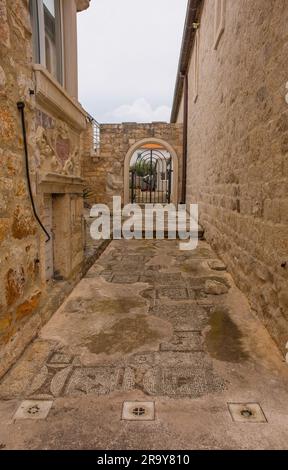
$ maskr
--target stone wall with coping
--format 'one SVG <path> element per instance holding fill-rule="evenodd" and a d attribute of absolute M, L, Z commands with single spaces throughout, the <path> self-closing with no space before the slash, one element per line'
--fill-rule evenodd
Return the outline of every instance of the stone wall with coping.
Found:
<path fill-rule="evenodd" d="M 286 64 L 288 51 L 288 12 L 286 0 L 249 0 L 245 2 L 241 0 L 226 1 L 225 29 L 217 49 L 213 49 L 214 39 L 214 0 L 205 0 L 200 20 L 199 71 L 199 90 L 197 102 L 193 103 L 194 59 L 190 60 L 189 82 L 188 169 L 187 202 L 200 203 L 200 222 L 204 228 L 207 239 L 226 262 L 238 285 L 248 296 L 253 309 L 262 320 L 284 353 L 288 338 L 288 104 L 285 99 L 288 76 Z M 182 115 L 177 119 L 182 122 Z"/>
<path fill-rule="evenodd" d="M 111 124 L 101 124 L 100 129 L 101 141 L 100 148 L 100 152 L 98 156 L 94 156 L 87 152 L 83 161 L 84 175 L 87 185 L 91 190 L 92 195 L 90 199 L 90 203 L 101 203 L 111 205 L 113 196 L 121 196 L 124 202 L 124 161 L 129 149 L 137 143 L 144 139 L 160 139 L 172 146 L 178 156 L 179 162 L 179 179 L 178 183 L 179 191 L 181 195 L 182 159 L 183 147 L 183 124 L 169 124 L 160 122 L 156 123 L 139 124 L 135 123 Z"/>
<path fill-rule="evenodd" d="M 53 107 L 49 97 L 42 94 L 39 80 L 51 80 L 40 71 L 34 72 L 32 60 L 32 34 L 27 0 L 0 0 L 0 179 L 0 377 L 17 359 L 25 347 L 37 333 L 41 325 L 50 318 L 41 312 L 47 301 L 47 292 L 52 290 L 53 282 L 46 283 L 45 236 L 34 218 L 28 193 L 20 115 L 16 105 L 19 100 L 25 102 L 25 115 L 29 152 L 29 161 L 33 194 L 40 218 L 44 220 L 44 194 L 55 194 L 63 199 L 65 205 L 63 217 L 58 211 L 53 221 L 53 229 L 62 231 L 61 240 L 56 249 L 61 252 L 61 243 L 64 251 L 70 257 L 65 260 L 66 265 L 65 278 L 73 280 L 81 275 L 83 258 L 84 239 L 83 224 L 83 186 L 81 162 L 82 150 L 81 135 L 86 126 L 86 115 L 80 106 L 71 101 L 65 92 L 56 84 L 52 83 L 44 87 L 48 94 L 58 93 L 61 100 L 54 100 L 58 108 Z"/>

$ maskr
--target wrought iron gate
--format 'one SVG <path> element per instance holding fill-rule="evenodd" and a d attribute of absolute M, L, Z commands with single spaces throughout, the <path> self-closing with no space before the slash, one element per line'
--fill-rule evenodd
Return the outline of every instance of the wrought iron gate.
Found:
<path fill-rule="evenodd" d="M 171 156 L 166 154 L 159 150 L 151 149 L 145 150 L 138 154 L 136 161 L 132 161 L 132 165 L 130 171 L 130 202 L 133 203 L 143 204 L 154 203 L 166 204 L 171 202 L 172 180 L 173 169 Z"/>

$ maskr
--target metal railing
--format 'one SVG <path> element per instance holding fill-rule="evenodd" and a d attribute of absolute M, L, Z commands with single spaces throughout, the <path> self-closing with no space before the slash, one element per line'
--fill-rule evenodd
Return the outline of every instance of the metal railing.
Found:
<path fill-rule="evenodd" d="M 89 141 L 90 151 L 92 155 L 98 156 L 100 153 L 100 125 L 91 115 L 87 114 L 87 118 L 89 123 L 90 123 L 91 127 L 89 131 Z"/>

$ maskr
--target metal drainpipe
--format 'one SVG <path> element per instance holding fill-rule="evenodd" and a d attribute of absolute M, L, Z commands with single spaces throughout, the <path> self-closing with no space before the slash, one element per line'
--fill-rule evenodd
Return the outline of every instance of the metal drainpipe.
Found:
<path fill-rule="evenodd" d="M 186 73 L 183 78 L 184 78 L 184 108 L 183 131 L 183 160 L 182 183 L 182 198 L 181 203 L 184 204 L 186 203 L 186 199 L 187 177 L 187 171 L 188 137 L 188 115 L 189 95 L 189 91 L 188 74 Z"/>
<path fill-rule="evenodd" d="M 37 212 L 34 200 L 33 195 L 31 184 L 29 166 L 28 151 L 27 138 L 25 120 L 24 110 L 25 108 L 25 103 L 23 102 L 18 102 L 17 107 L 20 112 L 21 116 L 22 127 L 23 139 L 25 157 L 26 169 L 26 173 L 29 195 L 33 211 L 35 218 L 47 237 L 46 243 L 47 243 L 51 240 L 51 236 L 50 235 L 42 223 L 37 213 Z"/>

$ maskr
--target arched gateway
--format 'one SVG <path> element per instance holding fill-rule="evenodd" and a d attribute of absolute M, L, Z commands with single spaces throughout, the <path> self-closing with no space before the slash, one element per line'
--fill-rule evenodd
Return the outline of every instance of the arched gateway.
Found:
<path fill-rule="evenodd" d="M 183 145 L 183 125 L 159 122 L 155 123 L 144 123 L 100 124 L 100 134 L 101 138 L 96 155 L 85 154 L 84 176 L 87 182 L 87 187 L 92 195 L 88 202 L 105 204 L 113 208 L 113 196 L 121 196 L 121 202 L 125 205 L 133 201 L 142 204 L 153 202 L 177 204 L 182 191 Z"/>
<path fill-rule="evenodd" d="M 154 203 L 166 204 L 178 202 L 178 166 L 179 164 L 177 154 L 170 144 L 161 139 L 152 138 L 148 138 L 136 142 L 129 150 L 126 155 L 124 163 L 124 204 L 133 203 L 141 204 Z"/>

